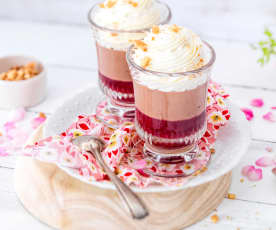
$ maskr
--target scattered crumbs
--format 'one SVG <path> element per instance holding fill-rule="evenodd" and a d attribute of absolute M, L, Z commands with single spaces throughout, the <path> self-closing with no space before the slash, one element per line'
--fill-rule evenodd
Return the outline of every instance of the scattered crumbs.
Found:
<path fill-rule="evenodd" d="M 226 216 L 227 221 L 228 220 L 232 220 L 232 217 L 230 216 Z"/>
<path fill-rule="evenodd" d="M 232 193 L 228 193 L 227 198 L 233 200 L 237 199 L 236 198 L 236 195 Z"/>
<path fill-rule="evenodd" d="M 116 1 L 113 1 L 111 0 L 107 2 L 107 6 L 108 8 L 112 8 L 116 3 Z"/>
<path fill-rule="evenodd" d="M 172 25 L 171 28 L 172 31 L 176 33 L 179 32 L 180 28 L 176 25 Z"/>
<path fill-rule="evenodd" d="M 141 66 L 144 68 L 148 67 L 150 65 L 151 59 L 150 57 L 144 57 L 141 62 Z"/>
<path fill-rule="evenodd" d="M 240 182 L 243 183 L 244 181 L 243 177 L 242 179 L 241 177 Z"/>
<path fill-rule="evenodd" d="M 152 33 L 157 34 L 161 31 L 160 30 L 158 26 L 154 25 L 152 28 Z"/>
<path fill-rule="evenodd" d="M 217 223 L 219 220 L 218 214 L 217 216 L 216 214 L 211 216 L 211 220 L 213 223 Z"/>
<path fill-rule="evenodd" d="M 211 154 L 214 154 L 216 152 L 214 148 L 211 148 L 210 150 Z"/>
<path fill-rule="evenodd" d="M 105 8 L 105 7 L 104 3 L 100 3 L 99 6 L 101 8 Z"/>
<path fill-rule="evenodd" d="M 46 117 L 45 113 L 41 112 L 39 113 L 39 117 L 46 118 Z"/>

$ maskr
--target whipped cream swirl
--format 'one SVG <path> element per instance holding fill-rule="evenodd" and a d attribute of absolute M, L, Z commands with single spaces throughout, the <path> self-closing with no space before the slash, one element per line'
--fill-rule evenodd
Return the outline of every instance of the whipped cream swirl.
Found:
<path fill-rule="evenodd" d="M 170 73 L 185 72 L 197 69 L 204 65 L 204 59 L 203 44 L 199 36 L 190 30 L 183 27 L 179 27 L 175 25 L 165 25 L 157 27 L 158 32 L 151 31 L 151 32 L 147 34 L 143 41 L 146 45 L 147 51 L 137 48 L 134 55 L 134 61 L 140 66 L 145 58 L 149 58 L 150 62 L 146 69 L 161 72 Z"/>
<path fill-rule="evenodd" d="M 154 90 L 158 90 L 166 92 L 177 91 L 175 92 L 180 92 L 194 89 L 207 82 L 210 76 L 210 71 L 208 70 L 202 72 L 190 74 L 180 74 L 182 73 L 198 69 L 206 64 L 210 58 L 210 51 L 207 46 L 203 43 L 198 35 L 186 28 L 173 25 L 163 25 L 161 26 L 154 26 L 144 39 L 136 43 L 132 57 L 133 61 L 138 65 L 148 70 L 164 73 L 160 77 L 160 74 L 156 74 L 144 71 L 135 71 L 135 67 L 130 67 L 133 78 L 140 83 Z"/>
<path fill-rule="evenodd" d="M 94 21 L 99 25 L 110 29 L 123 30 L 137 30 L 149 28 L 155 24 L 159 24 L 161 15 L 160 14 L 160 5 L 154 0 L 107 0 L 103 3 L 99 5 L 101 6 L 95 13 L 94 17 Z"/>
<path fill-rule="evenodd" d="M 125 50 L 131 45 L 130 40 L 136 40 L 143 39 L 145 35 L 144 29 L 149 29 L 153 24 L 158 24 L 165 18 L 169 16 L 169 12 L 165 6 L 154 0 L 107 0 L 101 4 L 91 17 L 94 22 L 98 25 L 108 29 L 129 31 L 131 32 L 114 32 L 114 33 L 104 30 L 94 28 L 94 35 L 98 43 L 103 46 L 107 48 L 112 48 L 118 50 Z M 133 30 L 143 30 L 140 32 L 134 33 Z"/>

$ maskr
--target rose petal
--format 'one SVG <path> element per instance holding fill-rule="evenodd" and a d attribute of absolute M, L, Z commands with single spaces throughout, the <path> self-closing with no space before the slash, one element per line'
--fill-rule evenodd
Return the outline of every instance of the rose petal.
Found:
<path fill-rule="evenodd" d="M 241 111 L 244 112 L 245 115 L 247 120 L 249 121 L 253 119 L 254 115 L 252 110 L 247 108 L 241 108 Z"/>
<path fill-rule="evenodd" d="M 271 146 L 268 146 L 264 149 L 268 152 L 272 152 L 273 150 Z"/>
<path fill-rule="evenodd" d="M 272 110 L 276 110 L 276 106 L 272 106 L 271 108 Z"/>
<path fill-rule="evenodd" d="M 9 154 L 6 150 L 5 148 L 0 147 L 0 157 L 5 157 L 9 155 Z"/>
<path fill-rule="evenodd" d="M 263 177 L 262 173 L 262 169 L 257 169 L 254 167 L 249 169 L 247 177 L 249 181 L 258 181 L 262 179 Z"/>
<path fill-rule="evenodd" d="M 262 167 L 266 167 L 275 165 L 276 162 L 275 161 L 272 157 L 268 156 L 266 156 L 259 158 L 255 163 L 257 166 Z"/>
<path fill-rule="evenodd" d="M 269 112 L 263 115 L 263 119 L 271 122 L 276 122 L 276 119 L 273 113 L 271 112 Z"/>
<path fill-rule="evenodd" d="M 11 122 L 18 122 L 23 120 L 25 116 L 26 112 L 24 108 L 22 107 L 23 108 L 19 108 L 13 111 L 12 119 Z"/>
<path fill-rule="evenodd" d="M 275 175 L 276 175 L 276 167 L 272 169 L 272 173 Z"/>
<path fill-rule="evenodd" d="M 263 100 L 259 98 L 258 98 L 251 100 L 251 103 L 250 104 L 255 107 L 262 107 L 264 104 Z"/>
<path fill-rule="evenodd" d="M 254 170 L 254 166 L 252 165 L 246 165 L 248 166 L 244 166 L 242 169 L 242 175 L 246 177 L 248 176 L 248 172 L 253 168 Z"/>

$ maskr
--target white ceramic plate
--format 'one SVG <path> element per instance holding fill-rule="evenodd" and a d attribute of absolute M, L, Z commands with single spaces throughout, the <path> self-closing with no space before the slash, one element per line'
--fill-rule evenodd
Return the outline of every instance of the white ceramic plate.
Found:
<path fill-rule="evenodd" d="M 246 154 L 250 140 L 250 128 L 249 124 L 246 120 L 245 117 L 237 106 L 230 102 L 229 105 L 229 109 L 232 116 L 228 124 L 219 131 L 219 135 L 215 145 L 216 153 L 212 157 L 206 172 L 196 177 L 186 184 L 180 187 L 153 186 L 143 189 L 133 187 L 134 190 L 138 192 L 158 192 L 176 190 L 200 185 L 213 180 L 225 174 L 233 169 L 238 164 L 242 157 Z M 98 102 L 103 97 L 98 88 L 91 86 L 66 100 L 53 114 L 48 120 L 45 126 L 44 135 L 49 136 L 61 133 L 73 122 L 79 114 L 89 114 L 93 113 Z M 101 182 L 87 181 L 73 170 L 63 167 L 59 167 L 73 177 L 90 184 L 104 188 L 111 189 L 116 189 L 110 182 Z"/>

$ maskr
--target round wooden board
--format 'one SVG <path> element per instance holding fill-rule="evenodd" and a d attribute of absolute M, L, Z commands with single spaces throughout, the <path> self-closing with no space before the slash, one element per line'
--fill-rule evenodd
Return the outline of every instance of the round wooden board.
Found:
<path fill-rule="evenodd" d="M 70 176 L 53 164 L 44 163 L 27 157 L 19 157 L 17 161 L 14 177 L 14 184 L 16 193 L 24 206 L 32 215 L 48 225 L 58 229 L 73 230 L 127 230 L 131 229 L 136 230 L 146 229 L 151 230 L 179 230 L 199 221 L 211 213 L 222 201 L 228 191 L 231 181 L 231 172 L 213 181 L 199 186 L 177 191 L 154 193 L 139 193 L 149 208 L 150 216 L 143 220 L 133 220 L 123 206 L 115 190 L 104 189 L 84 183 Z M 32 141 L 37 140 L 41 137 L 41 128 L 33 138 Z"/>

